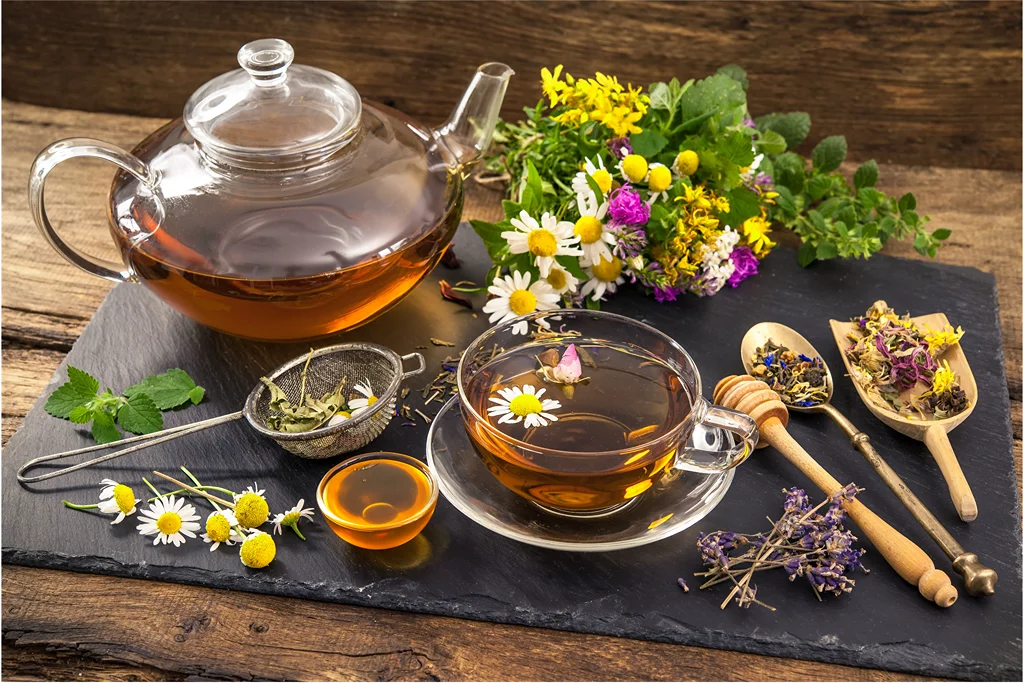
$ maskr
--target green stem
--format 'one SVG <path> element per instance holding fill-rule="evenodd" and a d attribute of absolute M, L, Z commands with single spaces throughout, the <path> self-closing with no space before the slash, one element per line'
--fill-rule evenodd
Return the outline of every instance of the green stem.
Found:
<path fill-rule="evenodd" d="M 98 508 L 98 504 L 87 504 L 81 505 L 73 504 L 63 499 L 62 502 L 67 508 L 78 510 L 89 510 Z"/>
<path fill-rule="evenodd" d="M 205 491 L 216 491 L 228 494 L 234 496 L 235 494 L 231 491 L 224 488 L 210 485 L 195 486 L 195 488 Z M 168 495 L 191 494 L 187 489 L 178 489 L 165 494 L 159 494 L 155 497 L 146 501 L 148 502 L 152 502 L 158 498 L 156 497 L 164 497 Z"/>
<path fill-rule="evenodd" d="M 158 498 L 162 497 L 162 494 L 143 476 L 143 481 L 155 495 Z"/>
<path fill-rule="evenodd" d="M 183 465 L 180 468 L 191 480 L 197 489 L 204 490 L 203 486 L 201 484 L 195 476 Z M 218 503 L 210 499 L 207 499 L 213 506 L 217 511 L 221 511 L 222 509 Z"/>
<path fill-rule="evenodd" d="M 298 527 L 297 521 L 295 524 L 288 525 L 298 536 L 301 540 L 305 541 L 306 539 L 300 531 Z"/>

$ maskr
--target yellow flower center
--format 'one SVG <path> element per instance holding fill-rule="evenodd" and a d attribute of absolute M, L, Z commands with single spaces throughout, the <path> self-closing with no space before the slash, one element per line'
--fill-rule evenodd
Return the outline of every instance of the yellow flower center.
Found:
<path fill-rule="evenodd" d="M 127 515 L 135 506 L 135 501 L 134 494 L 131 488 L 122 484 L 118 484 L 114 487 L 113 494 L 114 500 L 120 512 Z"/>
<path fill-rule="evenodd" d="M 240 550 L 240 558 L 243 564 L 251 568 L 263 568 L 270 564 L 276 555 L 276 545 L 272 537 L 265 533 L 259 533 L 250 537 L 242 543 Z"/>
<path fill-rule="evenodd" d="M 590 175 L 595 181 L 603 194 L 607 195 L 611 188 L 612 184 L 612 178 L 609 172 L 604 169 L 598 169 Z"/>
<path fill-rule="evenodd" d="M 230 537 L 230 524 L 224 515 L 217 513 L 208 518 L 206 524 L 206 532 L 210 539 L 215 542 L 226 542 Z"/>
<path fill-rule="evenodd" d="M 603 232 L 603 226 L 599 220 L 593 216 L 583 216 L 575 223 L 574 234 L 579 237 L 582 244 L 592 244 L 600 240 Z"/>
<path fill-rule="evenodd" d="M 617 257 L 613 256 L 610 261 L 602 257 L 600 261 L 592 267 L 592 274 L 599 280 L 605 282 L 613 282 L 620 276 L 623 265 L 621 260 Z"/>
<path fill-rule="evenodd" d="M 182 523 L 180 515 L 175 512 L 168 511 L 163 513 L 156 521 L 156 526 L 160 532 L 167 535 L 171 535 L 176 533 L 181 529 Z"/>
<path fill-rule="evenodd" d="M 527 240 L 529 251 L 536 256 L 543 257 L 550 257 L 555 255 L 558 247 L 556 236 L 550 231 L 546 229 L 537 229 L 528 234 Z"/>
<path fill-rule="evenodd" d="M 634 154 L 630 154 L 623 159 L 622 166 L 623 173 L 631 182 L 640 182 L 646 177 L 648 170 L 648 163 L 642 156 Z"/>
<path fill-rule="evenodd" d="M 254 528 L 259 526 L 265 522 L 269 516 L 269 508 L 265 499 L 257 494 L 252 492 L 248 492 L 241 495 L 235 504 L 235 512 L 236 518 L 241 526 L 248 528 Z"/>
<path fill-rule="evenodd" d="M 565 289 L 567 282 L 565 271 L 558 269 L 552 269 L 546 279 L 555 291 Z"/>
<path fill-rule="evenodd" d="M 649 187 L 652 192 L 662 192 L 668 189 L 672 181 L 671 171 L 666 166 L 658 166 L 650 170 L 650 175 L 648 182 Z"/>
<path fill-rule="evenodd" d="M 372 406 L 378 401 L 378 397 L 374 396 L 371 395 L 371 396 L 367 398 L 367 407 Z"/>
<path fill-rule="evenodd" d="M 527 415 L 539 413 L 542 409 L 542 405 L 540 401 L 535 395 L 523 393 L 517 396 L 510 402 L 509 408 L 511 412 L 518 416 L 523 417 Z"/>
<path fill-rule="evenodd" d="M 694 151 L 686 150 L 679 153 L 676 159 L 676 165 L 678 170 L 681 175 L 687 177 L 691 175 L 697 170 L 699 163 L 698 155 Z"/>
<path fill-rule="evenodd" d="M 943 361 L 944 365 L 936 371 L 933 378 L 932 391 L 935 395 L 941 394 L 950 389 L 955 382 L 955 374 L 951 369 L 947 361 Z"/>
<path fill-rule="evenodd" d="M 515 314 L 520 316 L 533 312 L 536 308 L 537 301 L 535 295 L 529 291 L 520 289 L 513 292 L 509 298 L 509 304 L 510 308 Z"/>

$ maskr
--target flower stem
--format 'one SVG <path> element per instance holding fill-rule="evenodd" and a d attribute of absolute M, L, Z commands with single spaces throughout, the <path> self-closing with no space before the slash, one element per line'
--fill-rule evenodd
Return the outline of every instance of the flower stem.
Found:
<path fill-rule="evenodd" d="M 99 507 L 98 504 L 85 504 L 81 505 L 73 504 L 65 500 L 62 500 L 63 505 L 68 508 L 78 510 L 87 510 L 96 509 Z"/>
<path fill-rule="evenodd" d="M 288 525 L 298 536 L 302 541 L 306 540 L 305 536 L 301 533 L 298 527 L 297 521 L 295 524 Z"/>
<path fill-rule="evenodd" d="M 204 488 L 195 476 L 183 465 L 180 468 L 191 480 L 194 483 L 195 487 L 201 490 L 204 490 Z M 222 509 L 216 501 L 210 499 L 210 502 L 217 511 L 221 511 Z"/>
<path fill-rule="evenodd" d="M 143 481 L 155 495 L 157 498 L 161 498 L 162 494 L 143 476 Z"/>
<path fill-rule="evenodd" d="M 196 486 L 195 488 L 205 491 L 211 490 L 233 495 L 233 492 L 224 488 L 210 485 Z M 158 497 L 163 497 L 167 495 L 192 494 L 188 490 L 183 488 L 172 491 L 167 494 L 158 494 Z M 146 501 L 148 502 L 152 502 L 157 499 L 154 497 Z"/>

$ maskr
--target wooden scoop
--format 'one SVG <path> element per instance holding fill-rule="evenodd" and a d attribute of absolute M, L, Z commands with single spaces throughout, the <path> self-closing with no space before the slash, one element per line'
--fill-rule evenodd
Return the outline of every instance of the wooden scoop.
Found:
<path fill-rule="evenodd" d="M 788 411 L 776 393 L 766 384 L 748 375 L 727 377 L 720 381 L 714 390 L 714 401 L 719 405 L 746 413 L 757 422 L 760 436 L 764 445 L 771 444 L 807 476 L 825 493 L 831 496 L 844 487 L 808 454 L 787 432 Z M 848 515 L 901 577 L 918 588 L 921 594 L 941 607 L 950 607 L 957 599 L 958 593 L 947 574 L 938 569 L 923 550 L 884 521 L 857 499 L 842 505 Z"/>
<path fill-rule="evenodd" d="M 890 427 L 907 436 L 924 442 L 936 461 L 947 484 L 953 504 L 961 519 L 967 523 L 978 517 L 977 503 L 950 444 L 947 433 L 964 421 L 971 413 L 977 404 L 978 392 L 976 383 L 961 347 L 957 343 L 942 354 L 942 360 L 948 361 L 951 368 L 956 374 L 969 402 L 967 409 L 957 415 L 942 419 L 913 419 L 895 412 L 886 405 L 874 402 L 859 383 L 853 382 L 862 401 L 872 413 Z M 857 323 L 830 320 L 830 325 L 848 372 L 853 373 L 846 351 L 852 343 L 848 335 L 857 328 Z M 913 322 L 923 329 L 941 330 L 950 325 L 944 313 L 937 313 L 913 318 Z"/>

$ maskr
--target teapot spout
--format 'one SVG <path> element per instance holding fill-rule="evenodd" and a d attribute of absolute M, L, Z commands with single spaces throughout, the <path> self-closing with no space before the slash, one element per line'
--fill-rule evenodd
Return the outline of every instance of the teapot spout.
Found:
<path fill-rule="evenodd" d="M 453 155 L 456 165 L 463 166 L 480 158 L 488 149 L 497 121 L 509 79 L 515 73 L 509 66 L 496 62 L 490 62 L 480 66 L 461 100 L 448 120 L 439 128 L 434 131 L 436 137 Z"/>

